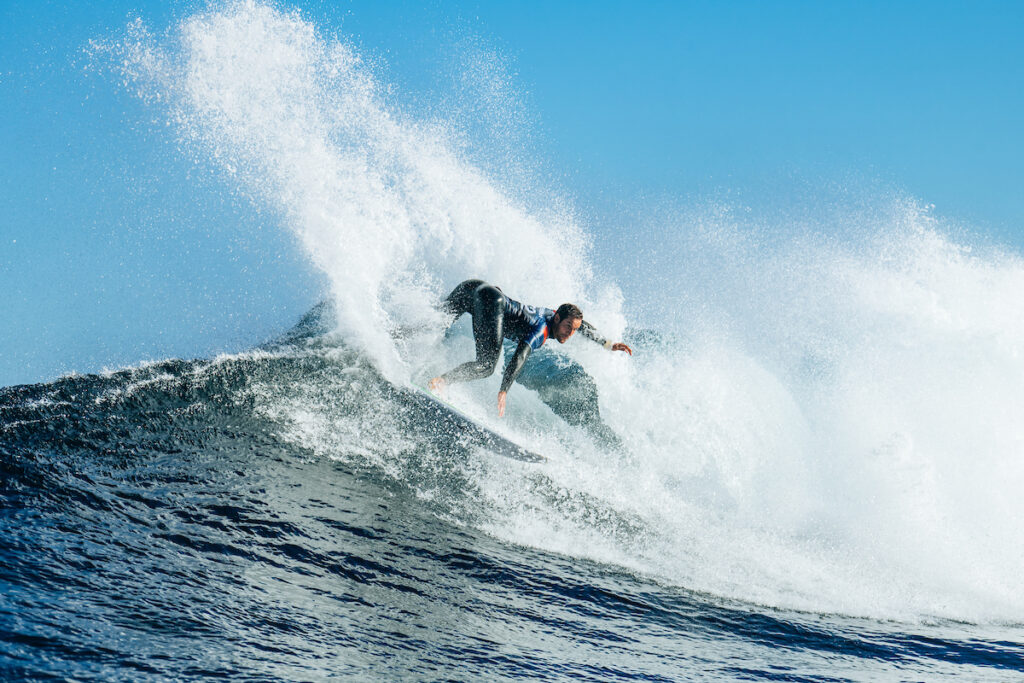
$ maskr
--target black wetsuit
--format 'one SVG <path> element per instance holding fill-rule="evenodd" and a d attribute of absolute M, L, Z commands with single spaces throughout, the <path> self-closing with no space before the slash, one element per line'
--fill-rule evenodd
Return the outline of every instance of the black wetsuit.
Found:
<path fill-rule="evenodd" d="M 496 287 L 481 280 L 467 280 L 457 285 L 442 305 L 442 310 L 456 318 L 467 312 L 472 315 L 477 358 L 458 366 L 441 377 L 447 382 L 461 382 L 490 376 L 496 368 L 501 351 L 503 338 L 518 340 L 518 346 L 504 373 L 500 391 L 507 392 L 521 371 L 531 351 L 540 348 L 548 338 L 550 321 L 556 312 L 550 309 L 530 306 L 508 298 Z M 593 326 L 583 320 L 578 332 L 609 349 L 612 344 L 600 335 Z"/>

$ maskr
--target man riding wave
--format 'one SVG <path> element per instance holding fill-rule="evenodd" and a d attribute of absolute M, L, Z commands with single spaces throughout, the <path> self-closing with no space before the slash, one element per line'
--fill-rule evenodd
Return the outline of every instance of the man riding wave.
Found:
<path fill-rule="evenodd" d="M 606 339 L 591 325 L 585 321 L 579 307 L 566 302 L 555 310 L 527 305 L 507 297 L 496 287 L 478 279 L 471 279 L 458 284 L 441 305 L 442 311 L 451 316 L 452 323 L 464 313 L 471 313 L 476 350 L 476 359 L 462 364 L 429 382 L 429 388 L 433 391 L 442 390 L 447 384 L 485 378 L 493 374 L 500 357 L 503 338 L 519 342 L 505 369 L 497 401 L 499 417 L 503 416 L 506 408 L 507 392 L 520 373 L 531 352 L 541 347 L 550 337 L 564 344 L 576 331 L 610 350 L 624 351 L 632 355 L 632 348 L 621 342 L 612 342 Z"/>

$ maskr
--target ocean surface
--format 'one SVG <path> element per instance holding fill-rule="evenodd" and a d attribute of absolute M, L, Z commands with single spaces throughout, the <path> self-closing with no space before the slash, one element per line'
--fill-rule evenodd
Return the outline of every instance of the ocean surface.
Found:
<path fill-rule="evenodd" d="M 82 61 L 152 115 L 154 137 L 260 212 L 296 245 L 324 285 L 324 301 L 272 341 L 240 353 L 195 359 L 165 359 L 0 391 L 0 680 L 541 680 L 1024 681 L 1024 258 L 938 220 L 922 202 L 899 194 L 813 204 L 798 220 L 769 219 L 726 201 L 658 206 L 617 244 L 605 243 L 522 161 L 513 113 L 520 104 L 485 53 L 458 75 L 461 89 L 445 109 L 397 100 L 379 70 L 346 37 L 276 3 L 215 1 L 167 26 L 149 26 L 142 15 L 91 42 Z M 632 357 L 577 338 L 538 350 L 511 392 L 505 419 L 494 416 L 499 376 L 452 387 L 448 399 L 478 422 L 548 459 L 536 465 L 500 457 L 472 435 L 438 421 L 407 389 L 473 356 L 473 340 L 465 318 L 447 330 L 434 304 L 462 279 L 485 278 L 519 301 L 550 307 L 572 300 L 603 334 L 633 346 Z M 637 268 L 611 268 L 601 257 L 611 253 Z"/>
<path fill-rule="evenodd" d="M 527 464 L 487 453 L 455 433 L 439 433 L 430 413 L 381 376 L 365 358 L 335 338 L 310 329 L 305 328 L 285 341 L 250 353 L 211 360 L 157 362 L 126 370 L 0 390 L 0 587 L 0 669 L 5 680 L 178 680 L 229 677 L 241 680 L 721 680 L 1020 680 L 1024 674 L 1023 626 L 969 623 L 951 618 L 905 621 L 770 606 L 703 591 L 569 547 L 561 552 L 531 544 L 531 529 L 517 530 L 518 543 L 490 530 L 506 523 L 508 499 L 539 507 L 610 537 L 643 537 L 645 520 L 617 508 L 613 497 L 566 488 L 556 473 L 575 465 L 571 439 L 547 452 L 554 464 Z M 497 502 L 489 478 L 508 487 Z M 612 468 L 622 455 L 603 453 Z"/>

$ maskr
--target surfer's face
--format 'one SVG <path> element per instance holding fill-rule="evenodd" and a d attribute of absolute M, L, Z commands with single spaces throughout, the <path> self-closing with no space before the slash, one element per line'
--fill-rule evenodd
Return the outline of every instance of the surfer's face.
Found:
<path fill-rule="evenodd" d="M 565 343 L 579 328 L 582 321 L 577 318 L 570 318 L 560 319 L 556 316 L 553 327 L 553 337 L 560 343 Z"/>

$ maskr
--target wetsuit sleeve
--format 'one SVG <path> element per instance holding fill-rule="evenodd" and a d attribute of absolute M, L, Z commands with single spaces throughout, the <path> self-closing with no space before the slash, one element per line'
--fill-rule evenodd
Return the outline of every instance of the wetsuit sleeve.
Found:
<path fill-rule="evenodd" d="M 520 373 L 533 348 L 524 340 L 519 342 L 516 351 L 506 367 L 501 385 L 500 392 L 507 392 Z"/>
<path fill-rule="evenodd" d="M 606 349 L 611 349 L 614 343 L 604 337 L 590 324 L 587 321 L 583 320 L 578 331 L 584 336 L 592 340 L 601 345 Z"/>

